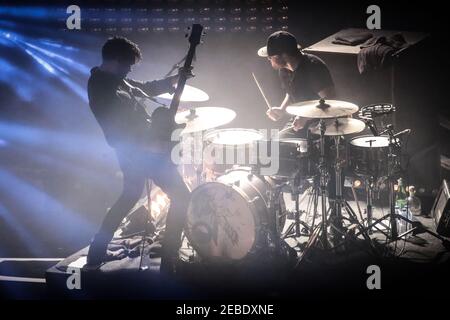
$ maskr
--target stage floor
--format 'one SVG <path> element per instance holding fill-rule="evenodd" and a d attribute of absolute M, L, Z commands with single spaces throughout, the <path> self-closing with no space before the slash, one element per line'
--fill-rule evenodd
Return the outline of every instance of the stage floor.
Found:
<path fill-rule="evenodd" d="M 385 245 L 385 238 L 380 232 L 371 236 L 376 242 L 380 255 L 374 255 L 365 241 L 350 242 L 342 252 L 325 252 L 320 249 L 311 249 L 299 265 L 288 256 L 293 252 L 286 247 L 282 255 L 274 255 L 270 252 L 259 255 L 251 263 L 243 262 L 238 264 L 217 266 L 200 262 L 186 242 L 181 251 L 181 261 L 177 267 L 177 275 L 160 275 L 159 270 L 160 258 L 145 255 L 142 264 L 145 270 L 139 270 L 140 258 L 136 257 L 108 262 L 96 271 L 80 271 L 81 289 L 68 289 L 67 282 L 68 277 L 67 266 L 76 261 L 81 262 L 87 251 L 87 247 L 54 265 L 57 261 L 0 260 L 0 291 L 2 298 L 19 299 L 51 299 L 55 298 L 82 299 L 111 298 L 184 299 L 229 299 L 244 298 L 309 299 L 318 295 L 331 298 L 342 295 L 359 297 L 367 295 L 388 296 L 411 296 L 427 294 L 423 290 L 446 289 L 450 284 L 449 268 L 450 264 L 450 251 L 446 250 L 441 241 L 425 233 L 408 236 L 405 240 L 401 240 Z M 366 283 L 369 276 L 366 269 L 371 265 L 380 266 L 381 276 L 381 290 L 368 290 Z M 295 240 L 287 238 L 286 243 L 300 253 L 304 250 L 304 246 L 307 236 Z M 434 221 L 428 216 L 420 216 L 415 218 L 432 231 Z M 388 210 L 376 208 L 374 218 L 384 215 Z M 288 217 L 284 230 L 293 222 L 292 217 Z M 351 207 L 356 209 L 355 203 L 350 203 Z"/>

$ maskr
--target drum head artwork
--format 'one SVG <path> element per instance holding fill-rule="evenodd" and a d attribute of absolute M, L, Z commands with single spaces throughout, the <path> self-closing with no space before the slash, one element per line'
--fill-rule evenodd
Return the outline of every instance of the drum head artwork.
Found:
<path fill-rule="evenodd" d="M 256 224 L 252 213 L 248 206 L 247 200 L 230 186 L 221 183 L 211 182 L 201 186 L 194 190 L 188 210 L 187 223 L 187 235 L 189 240 L 200 256 L 207 258 L 225 260 L 238 260 L 244 258 L 252 248 L 255 242 L 256 233 L 255 228 Z"/>

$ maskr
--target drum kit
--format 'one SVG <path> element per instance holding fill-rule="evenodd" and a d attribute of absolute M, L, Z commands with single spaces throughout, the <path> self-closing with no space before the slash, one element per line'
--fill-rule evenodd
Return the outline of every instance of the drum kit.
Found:
<path fill-rule="evenodd" d="M 185 235 L 190 245 L 203 261 L 233 263 L 253 260 L 257 256 L 279 251 L 286 238 L 304 235 L 309 236 L 308 247 L 315 245 L 325 250 L 335 249 L 345 246 L 350 234 L 372 243 L 369 236 L 378 220 L 373 224 L 372 194 L 374 182 L 383 179 L 389 182 L 391 209 L 394 202 L 394 184 L 399 173 L 400 163 L 401 141 L 399 134 L 395 134 L 391 125 L 387 125 L 379 132 L 374 123 L 374 118 L 389 114 L 395 111 L 392 105 L 374 105 L 362 108 L 350 102 L 320 99 L 298 103 L 288 106 L 286 110 L 289 114 L 314 120 L 308 129 L 308 137 L 277 139 L 278 152 L 270 156 L 277 156 L 279 165 L 276 173 L 269 175 L 261 174 L 258 156 L 251 158 L 252 148 L 274 141 L 266 140 L 258 130 L 238 128 L 217 129 L 217 127 L 228 124 L 236 117 L 236 113 L 228 108 L 210 107 L 191 108 L 177 113 L 175 121 L 179 124 L 186 124 L 182 136 L 202 132 L 202 147 L 214 150 L 233 150 L 234 158 L 221 163 L 214 151 L 192 170 L 185 170 L 190 165 L 182 164 L 184 177 L 192 195 L 188 208 Z M 343 173 L 350 172 L 366 181 L 367 200 L 366 219 L 359 219 L 343 196 Z M 313 193 L 313 223 L 301 222 L 299 203 L 306 194 L 304 185 Z M 187 93 L 183 93 L 182 100 L 197 102 L 208 100 L 208 95 L 200 90 L 192 87 L 186 87 Z M 289 227 L 285 227 L 287 214 L 284 196 L 287 191 L 295 202 L 294 221 Z M 395 214 L 390 214 L 390 226 L 393 235 L 397 236 Z M 245 162 L 236 162 L 237 149 L 243 151 L 247 156 Z M 370 129 L 373 135 L 358 135 L 366 129 Z M 349 225 L 356 226 L 359 232 L 349 231 Z M 359 111 L 359 119 L 351 118 Z M 330 188 L 334 189 L 335 195 L 331 197 Z"/>

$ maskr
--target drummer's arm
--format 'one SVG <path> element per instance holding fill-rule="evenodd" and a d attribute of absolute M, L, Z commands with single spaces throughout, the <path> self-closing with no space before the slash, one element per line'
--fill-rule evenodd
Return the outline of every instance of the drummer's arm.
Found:
<path fill-rule="evenodd" d="M 290 100 L 290 98 L 289 94 L 286 94 L 286 95 L 280 106 L 281 107 L 275 107 L 271 108 L 266 111 L 267 116 L 273 121 L 277 121 L 283 118 L 286 114 L 286 109 L 289 104 Z"/>
<path fill-rule="evenodd" d="M 288 93 L 286 93 L 285 97 L 280 106 L 280 109 L 284 111 L 286 110 L 287 106 L 288 106 L 290 101 L 290 97 Z"/>

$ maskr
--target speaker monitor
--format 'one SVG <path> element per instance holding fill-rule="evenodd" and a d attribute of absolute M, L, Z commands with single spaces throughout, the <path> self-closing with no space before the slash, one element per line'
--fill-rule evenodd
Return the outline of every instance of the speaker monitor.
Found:
<path fill-rule="evenodd" d="M 436 225 L 436 232 L 441 235 L 446 237 L 450 237 L 450 196 L 449 185 L 447 180 L 443 180 L 442 184 L 435 200 L 431 211 Z"/>

